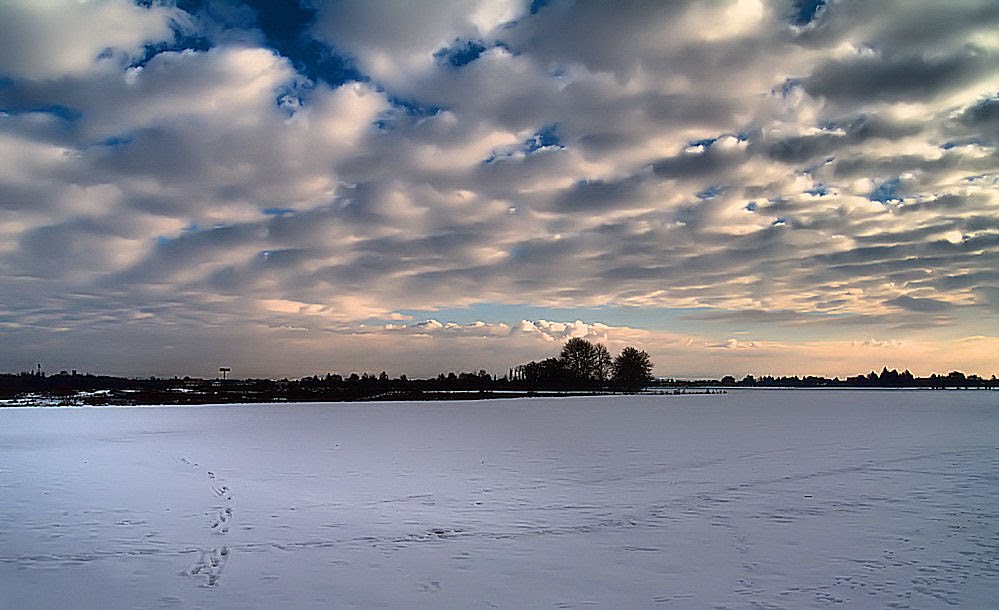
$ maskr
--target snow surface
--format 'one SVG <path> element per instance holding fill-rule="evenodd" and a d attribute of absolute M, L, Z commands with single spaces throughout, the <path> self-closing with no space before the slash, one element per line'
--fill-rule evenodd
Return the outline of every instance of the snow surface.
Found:
<path fill-rule="evenodd" d="M 102 408 L 0 408 L 0 608 L 73 608 L 584 607 L 630 608 L 993 607 L 999 597 L 999 392 L 865 391 L 737 391 L 715 396 L 640 396 L 462 402 Z"/>

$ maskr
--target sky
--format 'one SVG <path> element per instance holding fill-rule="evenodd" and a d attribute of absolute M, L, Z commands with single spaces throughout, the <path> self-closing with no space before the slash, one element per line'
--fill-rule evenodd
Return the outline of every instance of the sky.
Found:
<path fill-rule="evenodd" d="M 999 5 L 992 1 L 850 0 L 604 1 L 518 0 L 283 2 L 220 0 L 0 0 L 0 371 L 75 369 L 105 374 L 214 376 L 225 365 L 236 378 L 382 371 L 416 377 L 480 369 L 502 375 L 515 364 L 556 355 L 567 338 L 584 337 L 617 352 L 629 344 L 650 352 L 658 375 L 678 378 L 781 374 L 851 375 L 887 366 L 919 375 L 956 370 L 988 376 L 999 373 Z"/>

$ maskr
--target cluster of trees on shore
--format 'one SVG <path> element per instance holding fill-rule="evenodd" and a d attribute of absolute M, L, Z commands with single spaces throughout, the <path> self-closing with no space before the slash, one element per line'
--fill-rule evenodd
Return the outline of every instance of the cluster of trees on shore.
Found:
<path fill-rule="evenodd" d="M 538 386 L 555 387 L 574 386 L 579 387 L 608 386 L 631 388 L 645 387 L 654 381 L 652 374 L 654 366 L 648 353 L 633 347 L 625 347 L 618 356 L 612 358 L 606 347 L 600 343 L 594 344 L 582 338 L 572 338 L 563 347 L 559 356 L 520 365 L 510 371 L 510 381 L 525 382 Z"/>

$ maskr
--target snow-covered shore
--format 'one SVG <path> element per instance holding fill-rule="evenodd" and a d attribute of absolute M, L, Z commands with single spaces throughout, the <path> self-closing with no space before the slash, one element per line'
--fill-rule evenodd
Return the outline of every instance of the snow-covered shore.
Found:
<path fill-rule="evenodd" d="M 988 607 L 999 595 L 999 395 L 989 392 L 807 392 L 758 390 L 709 396 L 630 396 L 433 403 L 254 405 L 188 407 L 0 409 L 0 608 L 295 607 L 716 607 Z"/>

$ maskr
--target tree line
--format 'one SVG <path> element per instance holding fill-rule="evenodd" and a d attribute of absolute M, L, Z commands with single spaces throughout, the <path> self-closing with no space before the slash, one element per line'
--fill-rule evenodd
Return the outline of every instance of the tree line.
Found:
<path fill-rule="evenodd" d="M 652 385 L 680 388 L 717 387 L 999 389 L 999 382 L 994 375 L 989 379 L 956 371 L 919 378 L 910 372 L 884 368 L 880 374 L 875 371 L 842 379 L 817 376 L 746 376 L 739 380 L 730 375 L 717 379 L 682 380 L 674 379 L 656 379 L 652 376 L 653 364 L 648 352 L 628 346 L 613 357 L 604 345 L 573 337 L 563 345 L 558 355 L 512 367 L 507 375 L 499 376 L 484 371 L 443 373 L 427 379 L 392 378 L 387 372 L 342 375 L 330 373 L 294 379 L 251 379 L 157 378 L 131 378 L 63 372 L 47 376 L 41 369 L 13 374 L 0 374 L 0 401 L 37 396 L 66 400 L 66 404 L 182 404 L 229 402 L 392 400 L 443 400 L 504 397 L 529 394 L 536 390 L 552 390 L 571 394 L 607 391 L 635 391 Z"/>
<path fill-rule="evenodd" d="M 888 370 L 885 366 L 880 374 L 875 371 L 845 378 L 817 376 L 773 376 L 767 375 L 761 376 L 747 375 L 740 380 L 732 376 L 725 376 L 720 379 L 680 380 L 668 379 L 662 382 L 666 385 L 690 387 L 709 386 L 742 387 L 806 388 L 915 388 L 938 389 L 988 389 L 999 388 L 999 381 L 994 374 L 989 380 L 976 374 L 966 375 L 959 371 L 952 371 L 945 375 L 934 373 L 925 377 L 917 377 L 907 370 L 900 372 L 896 369 Z"/>

